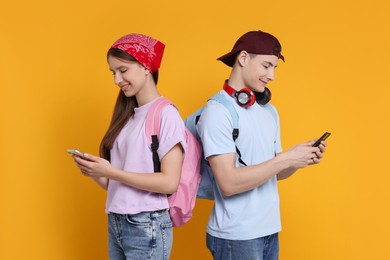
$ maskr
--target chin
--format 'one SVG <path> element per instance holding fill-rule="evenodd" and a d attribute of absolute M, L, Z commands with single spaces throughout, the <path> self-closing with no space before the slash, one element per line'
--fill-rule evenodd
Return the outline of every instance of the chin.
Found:
<path fill-rule="evenodd" d="M 126 97 L 130 97 L 134 96 L 134 93 L 127 92 L 123 92 Z"/>
<path fill-rule="evenodd" d="M 256 90 L 254 91 L 262 93 L 264 92 L 266 87 L 264 86 L 260 86 L 256 87 Z"/>

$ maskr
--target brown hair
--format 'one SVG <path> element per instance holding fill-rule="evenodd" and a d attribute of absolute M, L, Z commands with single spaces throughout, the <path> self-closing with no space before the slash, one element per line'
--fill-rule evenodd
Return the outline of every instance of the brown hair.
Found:
<path fill-rule="evenodd" d="M 102 140 L 100 144 L 100 156 L 106 159 L 106 160 L 110 160 L 110 151 L 113 145 L 115 140 L 124 126 L 133 115 L 134 113 L 134 108 L 139 106 L 135 96 L 128 97 L 120 90 L 115 104 L 113 113 L 111 121 L 109 127 Z M 110 48 L 107 54 L 107 60 L 109 56 L 110 56 L 129 61 L 136 61 L 136 59 L 129 54 L 119 49 L 114 48 Z M 158 78 L 158 70 L 152 74 L 155 84 L 157 84 Z"/>

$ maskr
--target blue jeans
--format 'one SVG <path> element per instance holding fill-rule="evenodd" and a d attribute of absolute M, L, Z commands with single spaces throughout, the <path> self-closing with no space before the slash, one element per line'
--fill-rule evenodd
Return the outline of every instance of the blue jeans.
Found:
<path fill-rule="evenodd" d="M 215 260 L 278 260 L 279 250 L 278 233 L 276 233 L 271 235 L 255 239 L 247 240 L 228 240 L 215 237 L 207 234 L 206 240 L 207 246 L 209 250 L 213 256 Z"/>
<path fill-rule="evenodd" d="M 153 260 L 165 260 L 169 259 L 172 247 L 173 236 L 172 227 L 172 223 L 167 209 L 158 211 L 152 212 L 144 212 L 132 215 L 126 215 L 111 213 L 108 216 L 108 243 L 109 259 L 114 260 L 139 260 L 137 259 L 144 260 L 148 259 Z"/>

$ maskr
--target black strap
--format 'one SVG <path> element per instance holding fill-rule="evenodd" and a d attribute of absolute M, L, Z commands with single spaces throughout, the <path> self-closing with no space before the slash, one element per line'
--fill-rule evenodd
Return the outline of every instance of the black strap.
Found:
<path fill-rule="evenodd" d="M 234 142 L 235 142 L 239 135 L 239 129 L 238 128 L 234 128 L 232 134 Z"/>
<path fill-rule="evenodd" d="M 247 166 L 247 164 L 243 161 L 241 157 L 241 153 L 237 146 L 238 145 L 235 145 L 236 149 L 236 153 L 237 153 L 239 157 L 238 159 L 240 164 L 245 165 L 243 166 Z M 233 129 L 232 135 L 234 142 L 235 142 L 239 135 L 239 130 L 240 129 L 237 128 Z"/>
<path fill-rule="evenodd" d="M 160 162 L 159 157 L 157 151 L 159 147 L 159 142 L 157 136 L 158 135 L 152 135 L 152 145 L 151 143 L 152 155 L 154 168 L 154 172 L 160 172 Z"/>
<path fill-rule="evenodd" d="M 238 148 L 236 145 L 236 151 L 239 157 L 238 160 L 240 161 L 238 162 L 245 166 L 247 166 L 247 164 L 243 161 L 241 157 L 241 153 Z"/>
<path fill-rule="evenodd" d="M 197 115 L 195 119 L 195 124 L 196 126 L 200 118 L 200 115 Z"/>

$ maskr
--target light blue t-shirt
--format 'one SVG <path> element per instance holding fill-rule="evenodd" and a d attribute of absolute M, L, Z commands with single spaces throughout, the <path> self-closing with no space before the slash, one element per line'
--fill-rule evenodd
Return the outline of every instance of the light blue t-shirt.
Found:
<path fill-rule="evenodd" d="M 208 101 L 197 125 L 198 131 L 202 141 L 205 157 L 223 154 L 236 153 L 235 144 L 239 148 L 242 160 L 248 165 L 258 164 L 273 158 L 276 154 L 281 152 L 280 131 L 279 119 L 276 110 L 271 104 L 261 105 L 256 103 L 247 109 L 240 107 L 232 97 L 222 90 L 221 93 L 232 103 L 239 116 L 239 136 L 234 143 L 232 137 L 233 123 L 229 111 L 221 104 L 213 100 Z M 223 196 L 215 181 L 214 185 L 215 203 L 208 222 L 207 233 L 216 237 L 233 240 L 247 240 L 261 237 L 276 233 L 281 230 L 279 199 L 276 176 L 252 190 L 228 197 Z M 236 167 L 246 167 L 239 164 L 237 155 Z"/>

